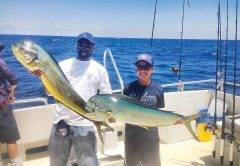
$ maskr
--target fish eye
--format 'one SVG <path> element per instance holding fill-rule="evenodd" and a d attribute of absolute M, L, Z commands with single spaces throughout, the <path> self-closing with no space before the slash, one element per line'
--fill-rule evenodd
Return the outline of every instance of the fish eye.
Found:
<path fill-rule="evenodd" d="M 31 62 L 35 59 L 37 59 L 37 51 L 32 48 L 32 47 L 24 45 L 25 46 L 19 46 L 19 50 L 23 52 L 25 56 L 27 62 L 25 63 L 30 63 Z"/>
<path fill-rule="evenodd" d="M 27 63 L 33 62 L 31 61 L 35 59 L 28 54 L 24 54 L 27 56 L 25 56 Z"/>

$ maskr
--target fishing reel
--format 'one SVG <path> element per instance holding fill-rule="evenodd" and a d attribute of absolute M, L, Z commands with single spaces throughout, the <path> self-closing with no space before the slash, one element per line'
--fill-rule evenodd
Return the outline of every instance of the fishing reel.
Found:
<path fill-rule="evenodd" d="M 173 66 L 171 69 L 174 74 L 176 74 L 180 73 L 180 69 L 182 69 L 176 66 Z"/>
<path fill-rule="evenodd" d="M 212 132 L 218 130 L 218 127 L 216 126 L 214 126 L 214 124 L 209 123 L 205 126 L 204 131 L 208 131 Z"/>
<path fill-rule="evenodd" d="M 231 142 L 232 141 L 236 140 L 235 139 L 231 134 L 232 133 L 224 133 L 224 138 Z"/>

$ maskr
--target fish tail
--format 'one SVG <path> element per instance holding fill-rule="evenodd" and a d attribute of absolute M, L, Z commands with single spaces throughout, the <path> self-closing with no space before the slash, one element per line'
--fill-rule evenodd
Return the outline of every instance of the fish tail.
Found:
<path fill-rule="evenodd" d="M 201 113 L 199 113 L 197 114 L 191 115 L 183 118 L 183 123 L 186 127 L 190 133 L 193 137 L 194 138 L 198 141 L 199 141 L 199 140 L 196 134 L 193 130 L 191 125 L 191 121 L 195 120 L 196 118 L 200 117 Z"/>

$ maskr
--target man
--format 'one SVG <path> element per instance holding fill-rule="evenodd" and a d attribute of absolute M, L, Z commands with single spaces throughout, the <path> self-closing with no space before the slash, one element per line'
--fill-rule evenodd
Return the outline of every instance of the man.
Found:
<path fill-rule="evenodd" d="M 6 64 L 2 58 L 2 54 L 5 47 L 1 42 L 0 45 L 0 142 L 2 143 L 6 143 L 7 145 L 7 149 L 8 153 L 11 163 L 12 166 L 22 166 L 22 160 L 18 155 L 18 149 L 16 141 L 20 139 L 20 137 L 16 121 L 12 110 L 9 104 L 13 102 L 15 98 L 14 96 L 15 90 L 17 84 L 17 80 L 15 76 Z"/>
<path fill-rule="evenodd" d="M 76 159 L 77 157 L 78 166 L 94 166 L 99 165 L 98 160 L 96 154 L 96 138 L 94 133 L 93 124 L 79 115 L 58 103 L 53 126 L 51 133 L 49 144 L 50 166 L 65 166 L 68 160 L 71 148 L 72 146 L 75 153 Z M 108 73 L 104 67 L 91 58 L 94 48 L 95 43 L 92 34 L 86 32 L 78 35 L 77 46 L 77 51 L 78 55 L 75 59 L 75 57 L 67 59 L 59 63 L 60 66 L 70 83 L 76 92 L 87 102 L 89 98 L 97 94 L 98 90 L 102 94 L 107 94 L 112 93 L 112 90 L 109 81 Z M 40 76 L 42 72 L 41 71 L 37 71 L 32 73 L 35 75 Z"/>
<path fill-rule="evenodd" d="M 127 124 L 125 126 L 125 161 L 127 166 L 140 166 L 138 165 L 147 166 L 160 166 L 159 149 L 159 143 L 158 128 L 154 127 L 146 129 L 135 125 Z M 164 96 L 163 91 L 160 85 L 156 84 L 151 78 L 154 72 L 153 68 L 154 64 L 152 57 L 148 54 L 143 54 L 139 55 L 135 64 L 137 68 L 136 70 L 137 76 L 137 80 L 129 84 L 129 86 L 124 90 L 124 94 L 131 97 L 135 98 L 144 104 L 145 106 L 150 107 L 156 109 L 165 107 L 164 100 Z"/>

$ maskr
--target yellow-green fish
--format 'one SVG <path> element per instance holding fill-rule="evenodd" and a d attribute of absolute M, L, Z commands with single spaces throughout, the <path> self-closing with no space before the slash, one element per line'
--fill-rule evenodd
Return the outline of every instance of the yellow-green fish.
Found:
<path fill-rule="evenodd" d="M 136 125 L 140 126 L 144 128 L 153 127 L 167 126 L 179 124 L 184 124 L 195 139 L 199 140 L 198 139 L 191 127 L 190 123 L 194 120 L 200 116 L 200 113 L 185 117 L 184 116 L 170 111 L 166 111 L 162 109 L 159 110 L 157 109 L 148 108 L 138 101 L 132 98 L 119 94 L 108 94 L 104 95 L 97 95 L 90 98 L 87 103 L 86 108 L 89 112 L 85 115 L 90 118 L 94 117 L 95 120 L 100 121 L 108 121 L 108 119 L 113 118 L 122 122 Z"/>
<path fill-rule="evenodd" d="M 85 108 L 86 102 L 77 94 L 68 81 L 55 59 L 51 56 L 44 50 L 38 45 L 30 41 L 22 41 L 12 45 L 12 50 L 14 55 L 22 65 L 26 67 L 29 71 L 41 70 L 44 72 L 43 73 L 40 77 L 42 82 L 44 86 L 53 96 L 56 100 L 69 108 L 79 114 L 84 116 L 86 112 Z"/>

